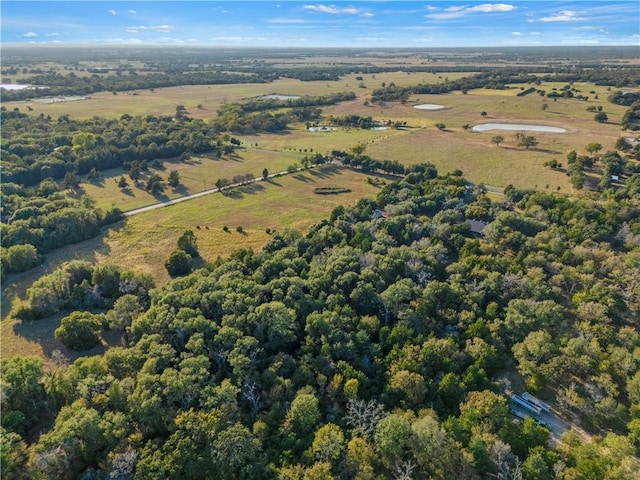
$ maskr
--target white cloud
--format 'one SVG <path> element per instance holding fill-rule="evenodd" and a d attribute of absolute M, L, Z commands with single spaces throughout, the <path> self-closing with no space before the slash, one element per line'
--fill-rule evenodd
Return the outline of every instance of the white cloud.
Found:
<path fill-rule="evenodd" d="M 512 33 L 512 35 L 517 36 L 523 35 L 521 34 L 523 33 L 516 31 L 510 33 Z"/>
<path fill-rule="evenodd" d="M 559 12 L 546 17 L 543 17 L 538 20 L 541 22 L 566 22 L 581 21 L 585 19 L 578 16 L 577 12 L 570 10 L 563 10 Z"/>
<path fill-rule="evenodd" d="M 151 31 L 159 33 L 168 33 L 174 30 L 174 27 L 169 25 L 158 25 L 156 26 L 132 26 L 126 28 L 126 32 L 131 33 L 138 33 L 146 31 Z"/>
<path fill-rule="evenodd" d="M 128 13 L 131 14 L 135 14 L 137 13 L 136 10 L 128 10 Z"/>
<path fill-rule="evenodd" d="M 47 37 L 56 37 L 60 36 L 60 33 L 59 33 L 53 32 L 55 33 L 50 33 L 45 36 Z"/>
<path fill-rule="evenodd" d="M 513 10 L 516 8 L 514 5 L 506 4 L 482 4 L 467 9 L 472 12 L 492 13 L 495 12 L 508 12 Z"/>
<path fill-rule="evenodd" d="M 38 37 L 38 34 L 34 32 L 30 31 L 22 35 L 23 38 L 33 38 Z"/>
<path fill-rule="evenodd" d="M 304 8 L 306 10 L 318 13 L 323 13 L 337 15 L 360 15 L 369 18 L 374 16 L 374 14 L 370 12 L 361 10 L 354 7 L 340 7 L 333 5 L 328 5 L 318 4 L 316 5 L 305 5 Z"/>
<path fill-rule="evenodd" d="M 115 15 L 118 13 L 115 10 L 111 9 L 107 11 L 109 12 L 107 13 L 110 13 L 111 15 Z"/>
<path fill-rule="evenodd" d="M 497 13 L 508 12 L 517 8 L 513 5 L 507 4 L 482 4 L 471 7 L 461 6 L 455 6 L 449 7 L 440 12 L 427 14 L 425 17 L 436 20 L 446 20 L 460 18 L 470 14 L 479 13 Z M 429 10 L 434 11 L 433 8 L 428 8 Z"/>
<path fill-rule="evenodd" d="M 333 5 L 329 6 L 325 5 L 305 5 L 304 8 L 311 11 L 315 12 L 333 14 L 356 14 L 360 12 L 357 9 L 353 7 L 340 8 Z"/>

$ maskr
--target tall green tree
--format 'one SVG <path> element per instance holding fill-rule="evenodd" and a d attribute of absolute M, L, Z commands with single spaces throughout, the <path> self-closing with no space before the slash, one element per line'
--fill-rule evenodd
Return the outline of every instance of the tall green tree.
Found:
<path fill-rule="evenodd" d="M 197 245 L 197 238 L 192 230 L 187 230 L 177 239 L 177 248 L 189 254 L 192 258 L 196 258 L 200 256 Z"/>

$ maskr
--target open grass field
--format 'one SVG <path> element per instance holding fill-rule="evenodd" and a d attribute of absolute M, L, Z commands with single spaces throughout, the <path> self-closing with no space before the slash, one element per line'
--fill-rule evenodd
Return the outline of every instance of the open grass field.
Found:
<path fill-rule="evenodd" d="M 104 231 L 100 237 L 56 250 L 47 256 L 47 262 L 36 269 L 17 275 L 9 276 L 3 287 L 3 318 L 0 328 L 2 357 L 30 353 L 48 357 L 52 349 L 62 347 L 51 335 L 59 323 L 59 316 L 25 324 L 15 321 L 8 316 L 11 306 L 23 298 L 27 288 L 40 276 L 51 271 L 61 264 L 74 259 L 81 259 L 96 263 L 113 263 L 125 268 L 151 274 L 159 286 L 169 278 L 163 265 L 170 252 L 176 248 L 177 239 L 185 229 L 192 229 L 196 235 L 201 256 L 205 261 L 213 261 L 219 256 L 228 256 L 232 251 L 242 248 L 260 249 L 270 239 L 265 229 L 280 230 L 290 228 L 302 231 L 329 215 L 336 206 L 354 204 L 359 198 L 375 196 L 379 189 L 366 182 L 366 174 L 333 165 L 327 165 L 229 191 L 226 195 L 214 194 L 138 215 Z M 352 191 L 335 195 L 318 195 L 313 193 L 314 187 L 338 186 Z M 243 233 L 235 231 L 238 226 L 243 226 Z M 225 225 L 229 227 L 229 232 L 222 231 Z"/>
<path fill-rule="evenodd" d="M 97 206 L 105 210 L 115 206 L 126 211 L 213 188 L 218 178 L 226 178 L 230 180 L 236 175 L 251 173 L 260 178 L 265 167 L 271 172 L 284 171 L 290 164 L 299 163 L 303 153 L 270 151 L 256 148 L 246 148 L 238 151 L 236 155 L 219 158 L 204 155 L 196 156 L 185 162 L 175 159 L 165 161 L 163 170 L 151 169 L 144 174 L 138 187 L 121 168 L 104 171 L 98 181 L 81 183 L 82 189 L 74 195 L 88 195 L 95 200 Z M 165 181 L 165 188 L 162 193 L 153 195 L 145 190 L 144 185 L 147 177 L 153 173 L 158 173 Z M 179 172 L 181 184 L 175 189 L 166 185 L 166 179 L 171 169 Z M 123 174 L 130 186 L 123 190 L 117 186 L 117 182 Z"/>
<path fill-rule="evenodd" d="M 398 85 L 405 85 L 421 83 L 440 83 L 445 78 L 453 79 L 469 75 L 469 73 L 451 73 L 443 76 L 426 73 L 417 73 L 409 75 L 401 72 L 384 73 L 363 75 L 363 84 L 368 88 L 359 88 L 360 81 L 356 80 L 357 74 L 346 75 L 343 79 L 331 82 L 323 81 L 302 82 L 298 80 L 283 78 L 271 83 L 216 85 L 193 85 L 121 92 L 103 92 L 92 94 L 90 99 L 70 102 L 48 104 L 32 101 L 4 102 L 7 109 L 19 108 L 22 112 L 27 112 L 27 105 L 33 109 L 30 113 L 36 115 L 45 114 L 56 118 L 66 113 L 75 118 L 90 118 L 96 115 L 111 117 L 118 117 L 126 113 L 133 115 L 166 115 L 173 114 L 177 105 L 184 105 L 187 109 L 189 116 L 196 118 L 213 118 L 222 104 L 236 102 L 245 98 L 273 93 L 293 95 L 320 95 L 344 91 L 353 91 L 360 96 L 368 96 L 373 89 L 380 87 L 382 83 L 394 82 Z"/>
<path fill-rule="evenodd" d="M 296 125 L 285 135 L 277 134 L 243 135 L 237 136 L 245 144 L 254 146 L 257 142 L 259 148 L 286 152 L 308 154 L 319 153 L 326 154 L 335 149 L 348 150 L 350 146 L 360 143 L 382 142 L 402 134 L 401 131 L 391 129 L 378 131 L 354 129 L 340 129 L 329 132 L 309 132 L 304 125 Z"/>
<path fill-rule="evenodd" d="M 551 134 L 537 135 L 542 149 L 528 151 L 516 147 L 513 135 L 504 135 L 506 141 L 498 147 L 490 142 L 491 133 L 477 133 L 458 131 L 439 131 L 435 129 L 420 129 L 395 138 L 368 146 L 368 153 L 375 158 L 393 158 L 406 165 L 427 162 L 434 164 L 441 174 L 457 169 L 462 170 L 466 178 L 475 183 L 482 183 L 493 186 L 504 187 L 509 184 L 520 187 L 558 190 L 570 192 L 569 178 L 563 173 L 543 166 L 544 162 L 552 158 L 565 159 L 560 149 L 553 144 L 554 140 Z M 544 148 L 548 143 L 551 148 Z"/>

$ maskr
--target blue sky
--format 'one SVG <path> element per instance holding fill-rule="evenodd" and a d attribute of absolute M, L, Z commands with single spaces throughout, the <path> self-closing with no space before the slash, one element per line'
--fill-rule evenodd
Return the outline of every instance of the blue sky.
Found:
<path fill-rule="evenodd" d="M 497 2 L 447 1 L 360 1 L 307 2 L 280 0 L 212 2 L 206 1 L 113 1 L 104 2 L 81 1 L 1 1 L 1 43 L 28 43 L 205 45 L 287 47 L 429 47 L 484 46 L 597 45 L 640 45 L 640 4 L 638 0 L 606 1 L 515 1 L 501 0 Z"/>

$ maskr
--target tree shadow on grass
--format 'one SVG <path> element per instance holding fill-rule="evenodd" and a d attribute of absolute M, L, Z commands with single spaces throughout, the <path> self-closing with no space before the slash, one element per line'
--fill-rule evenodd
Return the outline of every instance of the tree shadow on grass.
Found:
<path fill-rule="evenodd" d="M 323 179 L 330 178 L 337 175 L 341 175 L 342 173 L 340 168 L 336 166 L 328 166 L 317 169 L 308 170 L 312 176 Z"/>
<path fill-rule="evenodd" d="M 68 348 L 61 342 L 55 338 L 55 331 L 60 325 L 61 319 L 70 314 L 72 311 L 64 311 L 39 320 L 25 321 L 15 321 L 12 327 L 14 335 L 21 338 L 30 343 L 37 343 L 42 349 L 47 358 L 51 358 L 53 350 L 59 350 L 71 363 L 80 357 L 96 356 L 103 355 L 109 347 L 124 346 L 123 332 L 115 330 L 105 330 L 100 333 L 101 343 L 90 349 L 84 350 L 73 350 Z"/>
<path fill-rule="evenodd" d="M 239 188 L 244 193 L 250 194 L 254 194 L 259 193 L 265 190 L 265 188 L 262 184 L 258 183 L 252 183 Z"/>
<path fill-rule="evenodd" d="M 173 193 L 179 194 L 182 196 L 186 195 L 189 193 L 187 189 L 184 185 L 180 184 L 179 185 L 175 187 L 172 189 Z"/>
<path fill-rule="evenodd" d="M 245 194 L 250 195 L 259 193 L 265 190 L 264 186 L 258 183 L 253 183 L 238 187 L 225 191 L 225 195 L 229 198 L 235 199 L 239 199 L 243 198 Z"/>
<path fill-rule="evenodd" d="M 555 154 L 561 154 L 562 152 L 555 150 L 542 148 L 532 147 L 528 149 L 523 148 L 525 147 L 520 147 L 504 145 L 505 146 L 500 146 L 499 148 L 506 150 L 514 150 L 524 152 L 535 152 Z"/>
<path fill-rule="evenodd" d="M 222 160 L 237 162 L 241 162 L 243 161 L 243 157 L 235 153 L 233 154 L 229 154 L 224 156 L 219 158 Z"/>
<path fill-rule="evenodd" d="M 228 198 L 235 199 L 242 199 L 244 196 L 242 192 L 239 189 L 235 188 L 234 189 L 230 189 L 223 192 L 224 196 Z"/>
<path fill-rule="evenodd" d="M 105 183 L 105 176 L 100 174 L 98 176 L 90 180 L 87 180 L 87 183 L 96 186 L 100 188 L 103 188 Z"/>
<path fill-rule="evenodd" d="M 282 187 L 282 184 L 274 180 L 274 178 L 270 178 L 266 180 L 263 181 L 265 182 L 272 185 L 280 187 Z"/>
<path fill-rule="evenodd" d="M 67 191 L 69 196 L 75 199 L 79 199 L 84 195 L 86 194 L 86 190 L 80 185 L 70 190 L 65 190 Z"/>
<path fill-rule="evenodd" d="M 530 148 L 529 150 L 543 153 L 556 154 L 561 154 L 562 152 L 555 150 L 545 148 L 541 148 L 533 147 L 535 148 Z"/>
<path fill-rule="evenodd" d="M 160 191 L 156 192 L 148 192 L 159 202 L 165 202 L 169 200 L 169 197 L 164 192 Z"/>
<path fill-rule="evenodd" d="M 307 182 L 315 182 L 315 180 L 306 176 L 306 175 L 299 173 L 291 176 L 293 178 L 300 181 Z"/>

